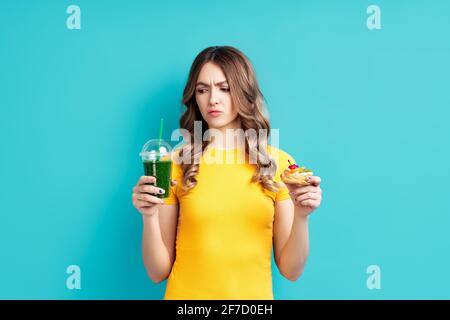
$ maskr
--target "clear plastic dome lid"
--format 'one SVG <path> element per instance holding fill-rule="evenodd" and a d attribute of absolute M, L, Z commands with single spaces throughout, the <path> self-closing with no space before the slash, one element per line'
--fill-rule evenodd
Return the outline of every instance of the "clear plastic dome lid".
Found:
<path fill-rule="evenodd" d="M 163 140 L 157 139 L 151 139 L 145 143 L 139 155 L 140 155 L 143 161 L 167 160 L 171 160 L 171 156 L 172 148 L 169 143 Z"/>

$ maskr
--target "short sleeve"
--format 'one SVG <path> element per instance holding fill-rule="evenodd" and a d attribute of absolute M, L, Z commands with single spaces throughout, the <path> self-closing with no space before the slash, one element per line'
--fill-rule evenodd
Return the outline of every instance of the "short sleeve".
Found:
<path fill-rule="evenodd" d="M 281 201 L 283 200 L 290 199 L 289 191 L 285 185 L 283 183 L 283 187 L 280 187 L 279 190 L 276 194 L 275 201 Z"/>
<path fill-rule="evenodd" d="M 176 180 L 176 185 L 170 187 L 170 193 L 169 197 L 163 199 L 166 205 L 167 204 L 177 204 L 179 203 L 178 194 L 178 190 L 180 185 L 181 185 L 183 178 L 182 170 L 181 166 L 174 161 L 172 161 L 171 172 L 171 178 L 172 180 Z"/>

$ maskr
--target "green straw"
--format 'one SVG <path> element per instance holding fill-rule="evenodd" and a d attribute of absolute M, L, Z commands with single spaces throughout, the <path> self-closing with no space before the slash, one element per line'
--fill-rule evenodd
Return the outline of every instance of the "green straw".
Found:
<path fill-rule="evenodd" d="M 163 127 L 163 118 L 161 118 L 160 121 L 159 135 L 158 144 L 158 159 L 159 157 L 158 161 L 160 159 L 160 155 L 159 152 L 161 144 L 162 139 Z"/>
<path fill-rule="evenodd" d="M 162 117 L 160 121 L 159 136 L 159 143 L 162 139 L 163 125 L 163 119 Z"/>

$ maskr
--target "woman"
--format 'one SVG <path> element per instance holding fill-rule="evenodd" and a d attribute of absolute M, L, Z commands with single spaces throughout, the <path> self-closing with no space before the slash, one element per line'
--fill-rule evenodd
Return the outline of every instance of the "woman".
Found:
<path fill-rule="evenodd" d="M 269 120 L 264 113 L 263 100 L 252 65 L 246 56 L 236 48 L 224 46 L 206 48 L 196 58 L 192 65 L 183 96 L 183 103 L 187 109 L 181 118 L 180 125 L 189 135 L 186 144 L 177 150 L 178 160 L 183 156 L 184 161 L 173 164 L 172 173 L 173 183 L 169 197 L 162 200 L 152 195 L 166 191 L 147 184 L 156 182 L 153 176 L 142 176 L 133 189 L 133 204 L 143 216 L 143 258 L 148 275 L 156 283 L 168 278 L 164 299 L 273 299 L 271 269 L 271 256 L 273 247 L 275 261 L 280 273 L 293 282 L 302 274 L 308 254 L 308 215 L 321 205 L 320 177 L 311 176 L 308 186 L 285 185 L 280 182 L 280 174 L 294 159 L 287 153 L 268 144 L 263 134 L 256 137 L 248 132 L 270 132 Z M 202 124 L 202 136 L 209 136 L 209 140 L 199 142 L 194 136 L 194 124 Z M 231 149 L 222 138 L 230 132 L 238 133 L 232 136 Z M 226 161 L 206 161 L 206 159 L 221 159 Z M 245 141 L 238 148 L 238 141 Z M 245 161 L 235 161 L 237 157 Z"/>

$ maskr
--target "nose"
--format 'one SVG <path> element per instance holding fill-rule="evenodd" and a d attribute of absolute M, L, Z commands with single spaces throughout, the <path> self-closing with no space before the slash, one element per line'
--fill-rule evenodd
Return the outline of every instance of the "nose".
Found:
<path fill-rule="evenodd" d="M 210 106 L 213 106 L 218 104 L 219 100 L 218 95 L 216 90 L 218 90 L 215 88 L 213 88 L 210 90 L 211 94 L 210 92 L 209 102 Z"/>

